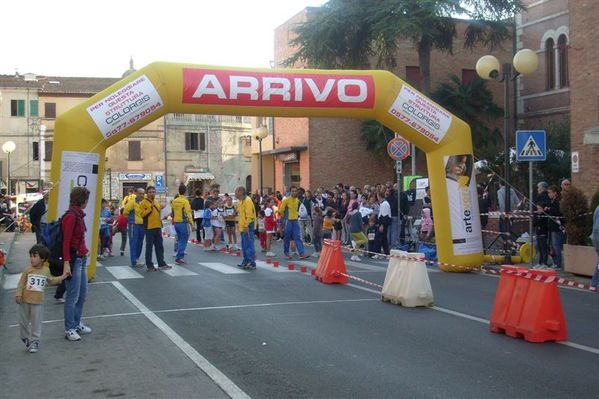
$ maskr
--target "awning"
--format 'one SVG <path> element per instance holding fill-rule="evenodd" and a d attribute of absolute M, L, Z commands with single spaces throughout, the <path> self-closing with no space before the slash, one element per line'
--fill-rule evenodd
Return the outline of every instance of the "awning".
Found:
<path fill-rule="evenodd" d="M 184 173 L 185 182 L 186 186 L 189 182 L 195 181 L 212 180 L 215 178 L 211 173 L 207 172 L 199 172 L 195 173 Z"/>
<path fill-rule="evenodd" d="M 309 147 L 305 146 L 293 146 L 289 147 L 286 147 L 278 148 L 271 150 L 263 151 L 262 154 L 265 155 L 272 155 L 283 154 L 287 153 L 303 151 L 307 149 Z"/>

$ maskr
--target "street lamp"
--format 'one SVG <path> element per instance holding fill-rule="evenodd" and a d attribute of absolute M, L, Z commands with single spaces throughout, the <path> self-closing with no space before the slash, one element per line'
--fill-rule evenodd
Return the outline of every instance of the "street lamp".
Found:
<path fill-rule="evenodd" d="M 254 137 L 258 140 L 259 144 L 259 163 L 260 185 L 260 196 L 264 195 L 263 188 L 263 178 L 262 145 L 262 140 L 268 136 L 268 130 L 265 126 L 261 126 L 256 129 Z"/>
<path fill-rule="evenodd" d="M 535 52 L 529 49 L 522 49 L 516 53 L 512 60 L 514 69 L 512 72 L 512 64 L 508 63 L 504 63 L 502 69 L 497 58 L 491 55 L 486 55 L 480 58 L 476 64 L 476 73 L 483 79 L 488 80 L 492 79 L 504 83 L 504 166 L 505 194 L 504 198 L 505 212 L 509 214 L 511 210 L 510 197 L 511 192 L 510 183 L 510 148 L 509 144 L 510 130 L 509 91 L 509 83 L 520 75 L 524 75 L 532 73 L 538 68 L 538 58 Z M 509 224 L 509 218 L 505 218 L 506 222 L 505 232 L 509 233 L 510 229 Z"/>
<path fill-rule="evenodd" d="M 47 129 L 46 125 L 41 124 L 39 128 L 40 132 L 40 140 L 39 145 L 38 154 L 40 165 L 40 190 L 44 189 L 43 188 L 43 182 L 45 178 L 44 162 L 45 152 L 45 134 Z"/>
<path fill-rule="evenodd" d="M 2 149 L 7 155 L 7 181 L 8 195 L 11 195 L 11 188 L 10 169 L 10 154 L 15 150 L 16 146 L 16 144 L 12 141 L 7 141 L 2 145 Z"/>

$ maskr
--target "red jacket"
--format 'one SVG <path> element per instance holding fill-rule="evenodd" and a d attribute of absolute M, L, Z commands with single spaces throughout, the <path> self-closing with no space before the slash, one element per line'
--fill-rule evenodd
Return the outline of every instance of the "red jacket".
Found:
<path fill-rule="evenodd" d="M 63 260 L 71 262 L 71 251 L 76 251 L 77 256 L 85 256 L 88 252 L 85 242 L 85 236 L 86 228 L 84 219 L 85 214 L 79 206 L 72 205 L 68 208 L 76 214 L 69 212 L 62 217 L 63 248 Z"/>

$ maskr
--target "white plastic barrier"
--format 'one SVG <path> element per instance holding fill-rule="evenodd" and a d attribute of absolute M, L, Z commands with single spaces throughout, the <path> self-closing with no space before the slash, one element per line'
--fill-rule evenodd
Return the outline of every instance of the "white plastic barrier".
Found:
<path fill-rule="evenodd" d="M 392 250 L 386 275 L 382 291 L 382 300 L 387 301 L 407 307 L 426 306 L 432 306 L 434 302 L 433 294 L 424 259 L 425 255 L 422 253 L 409 253 L 402 251 Z"/>

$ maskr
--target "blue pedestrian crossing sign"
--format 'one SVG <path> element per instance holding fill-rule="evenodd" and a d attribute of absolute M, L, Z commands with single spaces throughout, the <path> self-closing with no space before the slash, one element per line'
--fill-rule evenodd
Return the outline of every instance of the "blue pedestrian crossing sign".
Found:
<path fill-rule="evenodd" d="M 546 148 L 546 132 L 543 130 L 518 130 L 516 133 L 516 157 L 518 161 L 545 161 L 547 153 Z"/>

